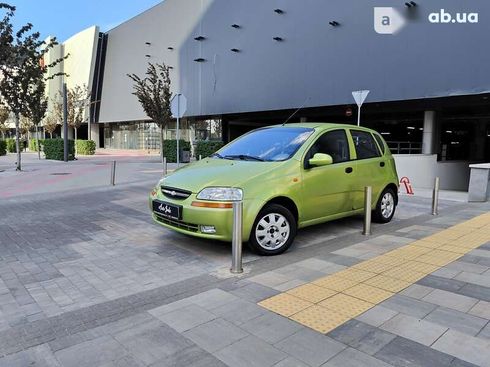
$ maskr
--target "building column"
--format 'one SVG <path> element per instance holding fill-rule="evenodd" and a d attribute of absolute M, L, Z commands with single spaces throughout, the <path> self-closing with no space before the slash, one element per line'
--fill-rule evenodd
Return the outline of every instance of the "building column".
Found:
<path fill-rule="evenodd" d="M 95 123 L 91 123 L 90 126 L 90 140 L 93 140 L 96 144 L 96 148 L 100 148 L 99 129 L 99 124 Z"/>
<path fill-rule="evenodd" d="M 423 138 L 422 143 L 422 154 L 436 154 L 435 146 L 436 126 L 436 115 L 435 111 L 425 111 L 424 114 Z"/>

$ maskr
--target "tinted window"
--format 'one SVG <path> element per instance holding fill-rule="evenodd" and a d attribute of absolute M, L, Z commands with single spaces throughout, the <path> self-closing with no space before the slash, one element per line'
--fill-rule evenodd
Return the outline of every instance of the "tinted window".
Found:
<path fill-rule="evenodd" d="M 374 136 L 376 140 L 377 141 L 379 146 L 381 148 L 383 155 L 385 152 L 385 145 L 383 139 L 378 134 L 374 134 Z"/>
<path fill-rule="evenodd" d="M 278 127 L 266 128 L 256 130 L 242 136 L 235 140 L 227 146 L 221 149 L 215 157 L 227 159 L 254 160 L 275 161 L 282 161 L 290 158 L 301 146 L 315 130 L 308 128 Z"/>
<path fill-rule="evenodd" d="M 333 163 L 336 163 L 348 161 L 350 158 L 349 150 L 349 146 L 346 134 L 344 130 L 335 130 L 324 134 L 317 140 L 311 148 L 309 154 L 308 158 L 312 158 L 316 153 L 320 153 L 329 154 L 333 159 Z"/>
<path fill-rule="evenodd" d="M 380 153 L 372 134 L 363 131 L 351 130 L 351 134 L 353 139 L 357 155 L 357 159 L 366 159 L 380 156 Z"/>

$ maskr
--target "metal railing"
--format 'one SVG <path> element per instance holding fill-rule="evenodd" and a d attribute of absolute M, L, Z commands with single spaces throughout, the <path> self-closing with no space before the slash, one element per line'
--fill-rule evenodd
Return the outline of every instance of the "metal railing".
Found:
<path fill-rule="evenodd" d="M 421 154 L 422 152 L 422 143 L 420 142 L 415 142 L 393 141 L 387 141 L 388 147 L 389 147 L 392 154 Z"/>

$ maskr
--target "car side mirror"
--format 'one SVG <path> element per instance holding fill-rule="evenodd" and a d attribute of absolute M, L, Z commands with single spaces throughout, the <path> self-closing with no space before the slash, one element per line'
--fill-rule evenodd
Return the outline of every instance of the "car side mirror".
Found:
<path fill-rule="evenodd" d="M 308 164 L 309 162 L 309 166 L 313 167 L 324 166 L 333 164 L 333 158 L 329 154 L 317 153 L 312 157 L 314 158 L 309 159 Z"/>

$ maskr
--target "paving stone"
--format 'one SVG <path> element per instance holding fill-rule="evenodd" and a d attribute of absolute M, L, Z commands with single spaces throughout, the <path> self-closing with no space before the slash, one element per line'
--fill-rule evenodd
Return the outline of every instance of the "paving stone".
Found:
<path fill-rule="evenodd" d="M 417 284 L 438 289 L 446 290 L 447 291 L 454 292 L 462 288 L 466 283 L 457 280 L 451 279 L 447 279 L 442 277 L 438 277 L 433 275 L 429 275 L 417 281 Z"/>
<path fill-rule="evenodd" d="M 390 367 L 393 366 L 369 355 L 361 352 L 355 349 L 347 348 L 338 354 L 322 366 L 341 367 Z"/>
<path fill-rule="evenodd" d="M 489 339 L 490 341 L 490 323 L 485 324 L 487 325 L 480 331 L 480 333 L 476 336 L 480 338 Z"/>
<path fill-rule="evenodd" d="M 263 273 L 249 278 L 247 279 L 251 281 L 271 288 L 279 285 L 289 281 L 291 280 L 291 277 L 272 271 L 267 271 L 269 272 Z"/>
<path fill-rule="evenodd" d="M 269 312 L 265 314 L 242 324 L 241 328 L 254 335 L 264 340 L 269 343 L 274 344 L 299 331 L 302 327 L 295 322 L 291 321 L 284 317 L 279 316 L 273 313 Z"/>
<path fill-rule="evenodd" d="M 426 296 L 422 298 L 422 300 L 445 307 L 449 308 L 463 312 L 466 312 L 474 306 L 478 301 L 478 299 L 473 298 L 439 289 L 436 289 L 430 293 Z"/>
<path fill-rule="evenodd" d="M 436 305 L 409 297 L 404 296 L 402 295 L 396 294 L 389 299 L 381 303 L 380 306 L 408 315 L 413 316 L 417 318 L 423 318 L 437 307 Z"/>
<path fill-rule="evenodd" d="M 209 352 L 215 352 L 235 342 L 248 336 L 249 334 L 233 324 L 223 319 L 219 319 L 219 318 L 196 327 L 184 333 L 183 335 L 191 340 L 205 350 Z"/>
<path fill-rule="evenodd" d="M 425 345 L 429 346 L 440 337 L 443 333 L 447 331 L 447 327 L 443 327 L 433 323 L 410 316 L 399 314 L 383 324 L 380 328 L 387 331 Z"/>
<path fill-rule="evenodd" d="M 372 326 L 378 327 L 399 313 L 388 308 L 378 305 L 360 315 L 356 317 L 356 319 Z"/>
<path fill-rule="evenodd" d="M 278 343 L 275 346 L 297 359 L 313 367 L 319 366 L 341 351 L 346 348 L 346 346 L 326 336 L 308 329 L 303 329 Z"/>
<path fill-rule="evenodd" d="M 462 272 L 460 271 L 455 269 L 451 269 L 444 267 L 441 268 L 431 273 L 431 275 L 449 279 L 453 279 L 454 278 L 459 274 Z"/>
<path fill-rule="evenodd" d="M 469 314 L 480 317 L 485 319 L 490 320 L 490 302 L 482 301 L 478 301 L 468 312 Z"/>
<path fill-rule="evenodd" d="M 455 291 L 459 294 L 485 301 L 490 302 L 490 289 L 489 287 L 485 287 L 473 284 L 467 284 L 457 291 Z"/>
<path fill-rule="evenodd" d="M 191 346 L 166 357 L 158 361 L 151 365 L 151 367 L 179 367 L 183 366 L 188 367 L 226 367 L 226 365 L 214 356 L 206 352 L 200 348 L 196 346 Z"/>
<path fill-rule="evenodd" d="M 139 361 L 134 357 L 130 355 L 125 355 L 123 356 L 118 358 L 110 362 L 104 364 L 99 367 L 145 367 L 145 365 L 140 361 Z"/>
<path fill-rule="evenodd" d="M 439 307 L 424 318 L 425 320 L 439 324 L 464 333 L 473 336 L 477 335 L 488 322 L 488 320 L 484 319 L 461 312 L 446 308 L 442 307 Z"/>
<path fill-rule="evenodd" d="M 345 269 L 345 266 L 339 265 L 332 262 L 325 261 L 317 258 L 309 258 L 293 264 L 296 266 L 303 267 L 308 269 L 320 271 L 326 274 L 328 274 Z"/>
<path fill-rule="evenodd" d="M 487 340 L 469 336 L 454 330 L 449 330 L 431 346 L 432 348 L 454 356 L 462 360 L 482 366 L 490 366 L 490 340 Z"/>
<path fill-rule="evenodd" d="M 462 272 L 456 276 L 455 279 L 466 282 L 466 283 L 470 283 L 478 285 L 485 287 L 490 287 L 490 277 L 489 275 L 481 274 L 477 274 L 469 272 Z"/>
<path fill-rule="evenodd" d="M 56 357 L 64 367 L 85 367 L 91 367 L 107 363 L 127 354 L 127 352 L 121 344 L 109 336 L 106 336 L 88 341 L 60 350 L 55 353 Z"/>
<path fill-rule="evenodd" d="M 280 293 L 280 292 L 274 289 L 258 284 L 250 284 L 235 290 L 231 292 L 235 296 L 246 299 L 248 301 L 256 303 Z"/>
<path fill-rule="evenodd" d="M 237 325 L 240 325 L 267 313 L 268 311 L 262 307 L 254 303 L 249 302 L 239 299 L 228 303 L 211 311 L 217 316 L 225 319 Z"/>
<path fill-rule="evenodd" d="M 472 264 L 462 261 L 455 261 L 445 266 L 447 267 L 445 268 L 451 269 L 458 270 L 461 272 L 468 272 L 472 273 L 481 274 L 490 269 L 488 266 L 485 266 L 477 264 Z"/>
<path fill-rule="evenodd" d="M 274 367 L 309 367 L 309 366 L 302 362 L 292 357 L 289 357 L 281 361 L 274 365 Z"/>
<path fill-rule="evenodd" d="M 184 349 L 194 344 L 169 327 L 161 325 L 154 326 L 145 324 L 128 330 L 120 332 L 113 337 L 120 343 L 134 356 L 145 363 L 150 364 L 167 357 Z"/>
<path fill-rule="evenodd" d="M 239 367 L 265 367 L 272 366 L 276 364 L 287 357 L 285 353 L 264 342 L 260 339 L 254 336 L 249 336 L 216 352 L 215 355 L 219 359 L 230 366 Z"/>
<path fill-rule="evenodd" d="M 421 299 L 435 289 L 430 287 L 420 285 L 418 284 L 412 284 L 412 285 L 398 293 L 399 295 L 406 296 L 417 299 Z"/>
<path fill-rule="evenodd" d="M 396 335 L 386 332 L 376 327 L 371 326 L 362 322 L 354 320 L 350 320 L 326 335 L 344 344 L 346 344 L 362 352 L 372 355 L 378 351 L 397 336 Z"/>
<path fill-rule="evenodd" d="M 204 323 L 212 320 L 216 318 L 214 314 L 196 305 L 190 305 L 185 307 L 178 310 L 173 311 L 157 317 L 159 319 L 164 322 L 171 327 L 179 332 L 185 331 Z"/>
<path fill-rule="evenodd" d="M 454 357 L 440 352 L 416 342 L 398 336 L 389 343 L 373 356 L 394 366 L 399 367 L 445 367 L 449 366 Z"/>

